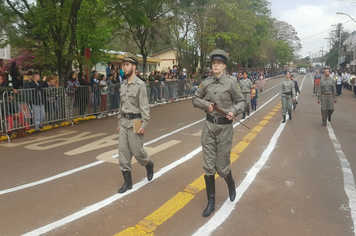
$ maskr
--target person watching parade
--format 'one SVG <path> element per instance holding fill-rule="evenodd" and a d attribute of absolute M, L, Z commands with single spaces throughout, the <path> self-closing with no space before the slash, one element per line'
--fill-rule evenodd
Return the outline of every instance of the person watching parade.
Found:
<path fill-rule="evenodd" d="M 233 79 L 224 73 L 229 57 L 225 51 L 217 49 L 210 52 L 210 57 L 212 64 L 213 75 L 202 82 L 195 93 L 192 102 L 195 107 L 204 110 L 207 114 L 206 119 L 201 138 L 203 152 L 206 190 L 208 202 L 207 206 L 203 212 L 203 217 L 208 217 L 215 209 L 215 173 L 217 172 L 226 182 L 228 186 L 230 200 L 233 202 L 236 196 L 235 183 L 230 168 L 230 154 L 232 145 L 233 131 L 232 119 L 236 116 L 244 111 L 246 102 L 235 79 Z M 214 109 L 214 104 L 228 114 L 226 118 Z"/>
<path fill-rule="evenodd" d="M 123 63 L 125 79 L 121 85 L 120 102 L 118 117 L 119 120 L 117 129 L 119 133 L 119 165 L 125 181 L 123 186 L 118 191 L 118 193 L 123 193 L 132 188 L 131 167 L 131 161 L 133 155 L 140 165 L 146 167 L 148 181 L 152 180 L 154 173 L 153 169 L 154 165 L 145 149 L 143 147 L 144 136 L 150 118 L 146 87 L 145 83 L 136 76 L 136 69 L 139 63 L 137 58 L 131 54 L 127 53 L 124 58 Z M 135 131 L 137 124 L 141 125 Z"/>

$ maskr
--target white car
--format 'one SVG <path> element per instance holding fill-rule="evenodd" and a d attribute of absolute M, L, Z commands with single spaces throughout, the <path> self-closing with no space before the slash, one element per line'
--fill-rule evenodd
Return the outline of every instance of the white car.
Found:
<path fill-rule="evenodd" d="M 306 74 L 307 73 L 306 68 L 300 68 L 299 73 L 300 74 Z"/>

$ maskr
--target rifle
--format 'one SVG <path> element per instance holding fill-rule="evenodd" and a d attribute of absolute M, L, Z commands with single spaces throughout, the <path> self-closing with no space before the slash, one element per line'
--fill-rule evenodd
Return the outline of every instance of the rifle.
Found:
<path fill-rule="evenodd" d="M 213 109 L 221 114 L 225 117 L 228 116 L 228 113 L 227 113 L 218 107 L 217 106 L 216 104 L 213 104 Z M 249 127 L 244 124 L 239 120 L 237 118 L 233 117 L 234 120 L 238 122 L 245 127 L 249 129 L 251 128 Z"/>

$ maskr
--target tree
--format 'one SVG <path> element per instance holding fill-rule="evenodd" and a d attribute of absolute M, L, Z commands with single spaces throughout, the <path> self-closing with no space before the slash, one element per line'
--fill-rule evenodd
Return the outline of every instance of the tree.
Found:
<path fill-rule="evenodd" d="M 147 58 L 150 52 L 149 47 L 154 45 L 157 43 L 155 40 L 158 36 L 158 28 L 162 26 L 164 22 L 163 19 L 165 19 L 170 15 L 168 14 L 171 10 L 168 3 L 171 1 L 169 0 L 150 0 L 142 1 L 138 0 L 134 1 L 125 0 L 117 3 L 116 7 L 122 9 L 126 27 L 130 33 L 133 39 L 137 45 L 143 58 L 143 74 L 146 79 L 146 72 Z"/>

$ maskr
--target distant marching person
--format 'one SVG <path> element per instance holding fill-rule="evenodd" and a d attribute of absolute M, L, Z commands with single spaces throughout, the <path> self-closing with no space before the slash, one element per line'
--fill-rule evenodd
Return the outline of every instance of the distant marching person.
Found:
<path fill-rule="evenodd" d="M 282 110 L 282 114 L 283 118 L 282 123 L 285 123 L 286 121 L 286 113 L 288 110 L 289 116 L 289 120 L 292 120 L 292 116 L 291 115 L 292 111 L 291 110 L 293 101 L 295 101 L 295 93 L 294 82 L 290 79 L 291 75 L 291 74 L 288 70 L 286 73 L 286 81 L 285 79 L 282 83 L 281 90 L 280 96 L 281 94 Z"/>
<path fill-rule="evenodd" d="M 248 75 L 247 71 L 244 71 L 243 74 L 243 78 L 244 79 L 240 80 L 239 84 L 242 94 L 243 94 L 246 101 L 246 105 L 245 110 L 243 113 L 243 115 L 242 119 L 245 119 L 247 112 L 247 116 L 251 115 L 250 114 L 250 105 L 251 95 L 252 83 L 250 79 L 248 79 Z"/>
<path fill-rule="evenodd" d="M 300 91 L 299 89 L 298 82 L 295 80 L 294 75 L 291 75 L 291 79 L 294 83 L 295 87 L 295 93 L 296 97 L 298 95 L 300 95 Z M 297 99 L 296 98 L 293 102 L 293 110 L 295 110 L 298 103 Z"/>
<path fill-rule="evenodd" d="M 331 121 L 331 116 L 334 110 L 334 105 L 337 101 L 336 96 L 336 88 L 335 83 L 333 79 L 330 79 L 330 73 L 329 69 L 325 69 L 325 79 L 321 79 L 319 90 L 317 95 L 318 97 L 318 103 L 319 105 L 321 101 L 322 126 L 326 126 L 327 118 L 330 123 Z"/>

